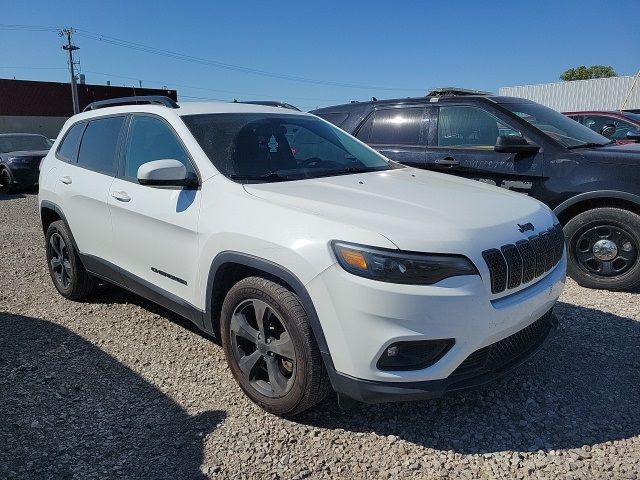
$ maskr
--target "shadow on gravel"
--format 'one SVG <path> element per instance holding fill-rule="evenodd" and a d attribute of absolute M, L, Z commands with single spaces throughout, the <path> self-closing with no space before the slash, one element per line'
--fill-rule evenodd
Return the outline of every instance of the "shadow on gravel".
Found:
<path fill-rule="evenodd" d="M 219 339 L 213 337 L 200 329 L 193 323 L 187 319 L 161 306 L 118 286 L 105 284 L 101 286 L 97 293 L 79 301 L 80 303 L 95 304 L 131 304 L 136 305 L 150 312 L 160 316 L 208 340 L 220 345 Z"/>
<path fill-rule="evenodd" d="M 640 322 L 593 309 L 560 303 L 555 310 L 561 323 L 556 334 L 538 354 L 503 380 L 471 393 L 418 403 L 404 403 L 369 406 L 363 405 L 349 411 L 339 411 L 333 398 L 295 420 L 314 426 L 397 436 L 406 441 L 440 450 L 453 450 L 460 453 L 487 453 L 507 450 L 520 451 L 567 449 L 633 437 L 640 434 Z"/>
<path fill-rule="evenodd" d="M 200 470 L 203 454 L 204 437 L 226 418 L 223 412 L 213 411 L 191 416 L 172 400 L 141 377 L 98 348 L 67 329 L 43 320 L 0 312 L 0 478 L 129 478 L 152 479 L 205 479 Z"/>

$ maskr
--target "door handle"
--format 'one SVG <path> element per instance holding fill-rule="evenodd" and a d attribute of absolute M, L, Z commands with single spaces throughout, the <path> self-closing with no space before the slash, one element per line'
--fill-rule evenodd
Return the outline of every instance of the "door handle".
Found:
<path fill-rule="evenodd" d="M 444 157 L 446 158 L 436 159 L 434 163 L 437 165 L 440 165 L 450 167 L 456 166 L 460 165 L 460 162 L 451 157 Z"/>
<path fill-rule="evenodd" d="M 123 202 L 128 202 L 132 199 L 131 198 L 126 192 L 122 191 L 113 191 L 112 193 L 111 191 L 111 196 L 117 200 Z"/>
<path fill-rule="evenodd" d="M 70 176 L 65 176 L 67 175 L 60 177 L 60 181 L 65 184 L 67 184 L 67 185 L 72 183 L 72 180 Z"/>

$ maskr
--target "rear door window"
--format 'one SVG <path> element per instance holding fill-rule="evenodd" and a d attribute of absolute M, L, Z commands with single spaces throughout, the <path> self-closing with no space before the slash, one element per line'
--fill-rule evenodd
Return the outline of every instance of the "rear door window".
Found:
<path fill-rule="evenodd" d="M 411 107 L 407 108 L 398 108 L 379 110 L 372 113 L 358 133 L 357 137 L 366 143 L 379 145 L 418 145 L 425 144 L 426 133 L 423 129 L 425 108 L 420 107 Z"/>
<path fill-rule="evenodd" d="M 80 142 L 86 123 L 77 123 L 70 128 L 58 148 L 57 153 L 58 158 L 64 161 L 74 163 L 77 161 L 78 148 L 80 144 Z"/>
<path fill-rule="evenodd" d="M 120 136 L 125 116 L 101 118 L 90 121 L 87 126 L 83 135 L 78 156 L 78 165 L 84 168 L 101 173 L 109 175 L 115 175 L 116 165 L 116 155 Z"/>

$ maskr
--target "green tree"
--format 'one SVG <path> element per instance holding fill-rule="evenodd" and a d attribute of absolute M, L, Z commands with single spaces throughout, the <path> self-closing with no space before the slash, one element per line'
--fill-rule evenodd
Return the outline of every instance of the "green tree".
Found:
<path fill-rule="evenodd" d="M 612 66 L 597 65 L 593 65 L 589 67 L 583 66 L 568 69 L 560 75 L 560 79 L 564 81 L 583 80 L 598 78 L 605 78 L 618 76 Z"/>

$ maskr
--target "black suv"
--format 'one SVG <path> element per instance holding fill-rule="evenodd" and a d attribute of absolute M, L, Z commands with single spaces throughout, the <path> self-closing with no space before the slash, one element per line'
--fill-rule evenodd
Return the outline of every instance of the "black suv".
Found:
<path fill-rule="evenodd" d="M 491 95 L 439 93 L 423 97 L 352 103 L 319 109 L 311 112 L 338 126 L 393 160 L 414 167 L 467 177 L 527 194 L 545 203 L 553 209 L 563 226 L 567 240 L 570 276 L 585 287 L 624 290 L 640 287 L 640 144 L 617 145 L 607 138 L 553 110 L 529 100 Z"/>

